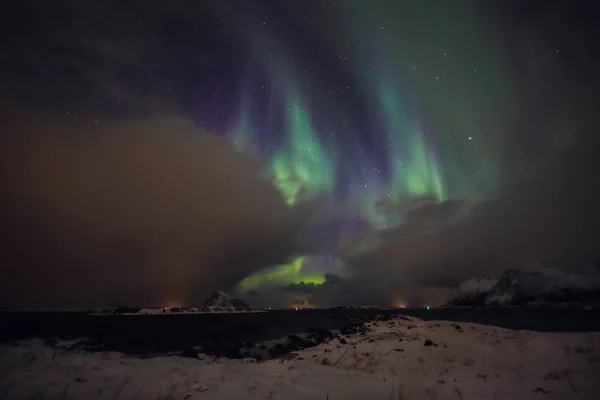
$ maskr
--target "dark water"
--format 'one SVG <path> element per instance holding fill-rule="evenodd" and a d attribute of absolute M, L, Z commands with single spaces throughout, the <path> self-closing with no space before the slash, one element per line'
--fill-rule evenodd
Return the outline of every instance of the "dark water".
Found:
<path fill-rule="evenodd" d="M 367 320 L 378 315 L 392 315 L 401 314 L 414 316 L 426 320 L 442 320 L 460 322 L 473 322 L 520 330 L 572 332 L 600 331 L 600 310 L 583 310 L 577 311 L 555 310 L 507 309 L 480 310 L 474 309 L 415 309 L 393 310 L 363 309 L 334 309 L 330 310 L 281 310 L 259 313 L 211 314 L 124 316 L 117 315 L 97 316 L 74 312 L 16 313 L 0 313 L 0 341 L 4 342 L 33 337 L 48 338 L 52 337 L 63 338 L 88 337 L 97 343 L 103 343 L 103 349 L 120 351 L 129 354 L 144 354 L 160 352 L 177 351 L 194 346 L 217 342 L 239 343 L 244 342 L 260 342 L 284 337 L 288 335 L 307 331 L 310 327 L 331 330 L 339 329 L 358 319 Z"/>

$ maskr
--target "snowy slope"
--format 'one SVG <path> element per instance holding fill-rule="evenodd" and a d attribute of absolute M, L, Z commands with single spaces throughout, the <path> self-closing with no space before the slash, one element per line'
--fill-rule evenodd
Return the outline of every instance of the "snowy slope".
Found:
<path fill-rule="evenodd" d="M 461 284 L 458 288 L 452 295 L 448 303 L 449 304 L 455 306 L 466 305 L 470 305 L 476 302 L 478 298 L 484 299 L 481 295 L 488 292 L 498 283 L 498 279 L 489 277 L 478 276 L 469 279 Z"/>
<path fill-rule="evenodd" d="M 594 399 L 597 394 L 597 377 L 600 360 L 592 343 L 600 343 L 600 333 L 541 333 L 526 331 L 516 331 L 476 324 L 427 321 L 404 317 L 391 320 L 369 323 L 365 334 L 346 335 L 292 354 L 286 359 L 278 359 L 257 363 L 254 359 L 228 360 L 203 356 L 197 359 L 177 357 L 133 358 L 117 353 L 89 353 L 46 345 L 39 339 L 0 347 L 0 391 L 3 400 L 31 398 L 44 399 L 196 399 L 283 399 L 287 400 L 340 399 L 348 400 L 423 399 L 482 399 Z"/>
<path fill-rule="evenodd" d="M 508 270 L 486 296 L 485 305 L 522 305 L 535 302 L 566 303 L 594 303 L 600 301 L 600 269 L 596 264 L 588 263 L 569 268 L 549 268 Z"/>
<path fill-rule="evenodd" d="M 588 262 L 564 268 L 549 267 L 545 268 L 511 269 L 506 271 L 499 280 L 494 283 L 494 279 L 477 277 L 464 282 L 450 300 L 448 306 L 518 306 L 540 304 L 564 304 L 568 303 L 591 304 L 600 303 L 600 266 L 596 263 Z"/>
<path fill-rule="evenodd" d="M 239 299 L 235 297 L 225 293 L 218 291 L 208 299 L 200 311 L 207 312 L 249 312 L 254 310 Z"/>

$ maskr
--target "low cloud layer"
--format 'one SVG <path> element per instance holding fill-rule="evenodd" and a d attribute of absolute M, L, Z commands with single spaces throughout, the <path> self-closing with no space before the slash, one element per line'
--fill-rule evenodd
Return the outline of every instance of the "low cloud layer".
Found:
<path fill-rule="evenodd" d="M 283 261 L 295 251 L 295 237 L 302 233 L 307 211 L 288 209 L 274 185 L 261 177 L 262 167 L 260 160 L 236 153 L 225 140 L 199 130 L 186 120 L 173 116 L 126 122 L 74 123 L 52 117 L 10 117 L 0 145 L 2 168 L 3 196 L 0 204 L 3 264 L 3 278 L 0 282 L 0 308 L 76 308 L 160 304 L 170 301 L 197 303 L 217 289 L 230 286 L 257 269 Z"/>

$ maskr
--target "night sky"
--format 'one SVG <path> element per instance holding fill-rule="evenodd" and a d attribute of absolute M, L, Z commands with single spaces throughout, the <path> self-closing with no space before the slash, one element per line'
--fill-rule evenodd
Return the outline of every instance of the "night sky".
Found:
<path fill-rule="evenodd" d="M 598 14 L 594 2 L 536 1 L 228 1 L 22 1 L 7 5 L 2 17 L 3 57 L 0 78 L 3 123 L 2 174 L 6 195 L 1 202 L 5 277 L 0 284 L 0 308 L 77 308 L 131 305 L 196 304 L 216 289 L 235 292 L 257 306 L 284 306 L 304 301 L 318 306 L 349 304 L 430 304 L 442 301 L 458 282 L 473 275 L 497 275 L 507 268 L 569 263 L 600 257 L 597 169 L 598 56 L 593 38 Z"/>

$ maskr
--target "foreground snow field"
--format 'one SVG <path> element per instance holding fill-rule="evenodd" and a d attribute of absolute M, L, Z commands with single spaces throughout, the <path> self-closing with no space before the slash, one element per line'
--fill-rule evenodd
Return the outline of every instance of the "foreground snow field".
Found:
<path fill-rule="evenodd" d="M 234 360 L 205 358 L 197 359 L 175 357 L 133 358 L 117 353 L 90 353 L 69 351 L 60 346 L 48 347 L 37 339 L 15 345 L 7 344 L 0 347 L 0 399 L 7 399 L 229 399 L 344 399 L 402 400 L 423 399 L 594 399 L 600 389 L 600 333 L 541 333 L 526 331 L 516 331 L 475 324 L 426 321 L 405 317 L 366 324 L 367 332 L 337 338 L 314 347 L 290 354 L 286 358 L 256 363 L 254 359 Z"/>

